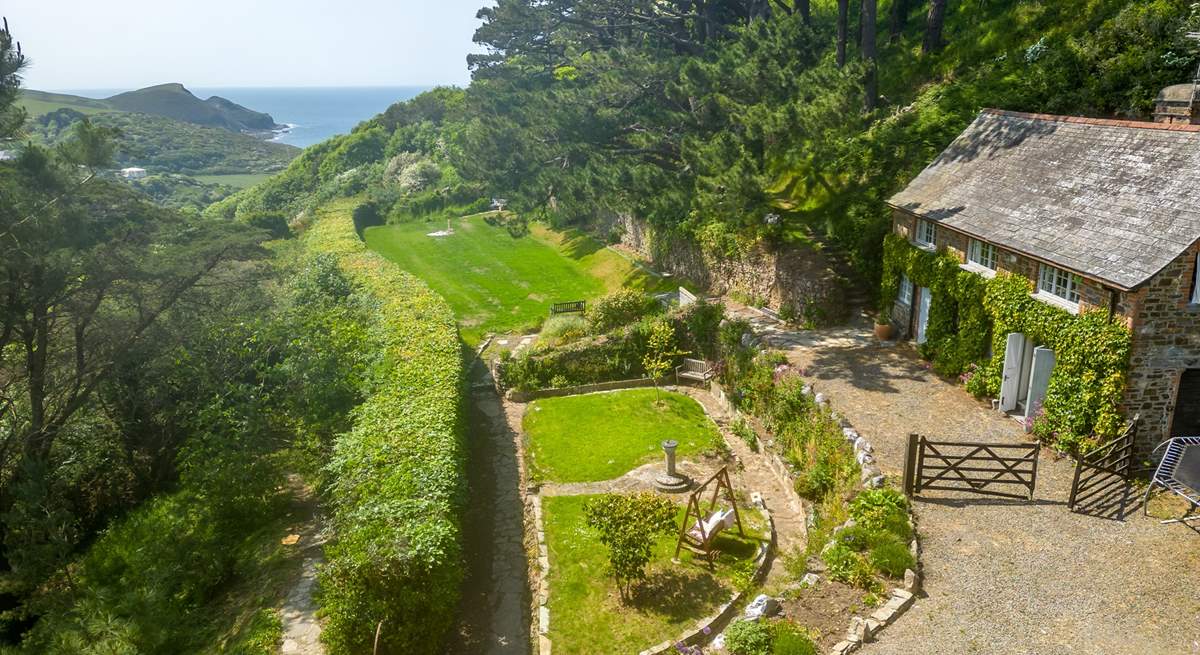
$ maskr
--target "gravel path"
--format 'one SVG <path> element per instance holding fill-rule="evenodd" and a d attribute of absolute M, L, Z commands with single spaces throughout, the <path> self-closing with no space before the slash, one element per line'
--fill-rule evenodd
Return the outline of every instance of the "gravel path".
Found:
<path fill-rule="evenodd" d="M 913 503 L 922 541 L 926 595 L 902 618 L 862 651 L 867 655 L 935 654 L 1080 655 L 1200 655 L 1200 534 L 1181 525 L 1166 525 L 1142 516 L 1136 495 L 1124 522 L 1068 512 L 1066 505 L 1074 463 L 1042 451 L 1035 499 L 1032 503 L 934 491 Z M 902 474 L 906 435 L 914 433 L 953 440 L 1025 442 L 1021 425 L 971 398 L 965 391 L 930 372 L 909 346 L 881 343 L 873 337 L 869 321 L 822 333 L 782 331 L 761 316 L 731 303 L 731 313 L 752 318 L 764 340 L 787 351 L 792 362 L 806 369 L 810 379 L 875 447 L 880 465 L 893 480 Z"/>

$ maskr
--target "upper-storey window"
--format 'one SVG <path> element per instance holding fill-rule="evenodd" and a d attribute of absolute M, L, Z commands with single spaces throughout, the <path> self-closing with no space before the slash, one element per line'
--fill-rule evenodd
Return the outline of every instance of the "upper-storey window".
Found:
<path fill-rule="evenodd" d="M 916 243 L 923 246 L 935 246 L 936 227 L 932 222 L 921 219 L 917 220 L 915 239 Z"/>
<path fill-rule="evenodd" d="M 972 239 L 969 244 L 968 249 L 968 258 L 969 262 L 990 270 L 996 270 L 996 250 L 994 245 L 977 240 Z"/>
<path fill-rule="evenodd" d="M 1198 253 L 1196 257 L 1196 264 L 1193 278 L 1191 300 L 1189 301 L 1193 304 L 1200 305 L 1200 253 Z"/>
<path fill-rule="evenodd" d="M 1079 285 L 1081 280 L 1078 276 L 1056 267 L 1043 264 L 1041 265 L 1038 288 L 1040 292 L 1048 294 L 1077 306 L 1079 300 Z"/>

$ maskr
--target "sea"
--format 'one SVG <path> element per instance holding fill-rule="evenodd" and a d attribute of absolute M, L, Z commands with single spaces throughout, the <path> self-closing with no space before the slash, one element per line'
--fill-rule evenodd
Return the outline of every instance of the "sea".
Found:
<path fill-rule="evenodd" d="M 307 147 L 336 135 L 350 132 L 357 124 L 378 114 L 395 102 L 410 99 L 433 87 L 426 86 L 370 87 L 189 87 L 189 90 L 202 100 L 216 94 L 252 110 L 270 114 L 277 124 L 286 125 L 287 129 L 276 134 L 272 140 L 300 147 Z M 57 89 L 53 91 L 92 98 L 105 98 L 134 89 Z"/>

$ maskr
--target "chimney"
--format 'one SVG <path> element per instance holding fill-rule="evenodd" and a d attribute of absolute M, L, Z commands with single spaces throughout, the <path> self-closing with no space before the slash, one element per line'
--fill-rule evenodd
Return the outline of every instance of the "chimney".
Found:
<path fill-rule="evenodd" d="M 1154 120 L 1159 123 L 1200 125 L 1200 67 L 1199 65 L 1192 84 L 1181 84 L 1168 87 L 1162 90 L 1156 99 L 1155 103 Z M 1200 32 L 1191 32 L 1184 35 L 1189 39 L 1196 41 L 1200 46 Z"/>
<path fill-rule="evenodd" d="M 1200 79 L 1197 82 L 1170 86 L 1162 90 L 1155 100 L 1154 121 L 1158 123 L 1200 125 Z"/>

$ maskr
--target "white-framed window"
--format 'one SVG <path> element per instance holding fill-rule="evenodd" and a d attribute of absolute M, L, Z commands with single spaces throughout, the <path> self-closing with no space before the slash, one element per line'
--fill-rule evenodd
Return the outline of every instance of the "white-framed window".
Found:
<path fill-rule="evenodd" d="M 1080 277 L 1062 269 L 1044 264 L 1041 264 L 1038 289 L 1041 292 L 1066 301 L 1077 306 L 1079 300 L 1079 291 Z"/>
<path fill-rule="evenodd" d="M 911 280 L 906 275 L 902 275 L 899 291 L 898 300 L 905 305 L 911 306 L 913 300 L 914 286 Z"/>
<path fill-rule="evenodd" d="M 933 222 L 918 218 L 916 226 L 915 241 L 918 245 L 927 246 L 934 246 L 936 239 L 936 228 Z"/>
<path fill-rule="evenodd" d="M 1196 305 L 1200 305 L 1200 253 L 1197 253 L 1195 265 L 1196 264 L 1193 278 L 1192 291 L 1190 302 Z"/>
<path fill-rule="evenodd" d="M 973 239 L 969 242 L 968 251 L 968 261 L 974 264 L 993 271 L 996 269 L 996 250 L 994 245 L 978 240 Z"/>

